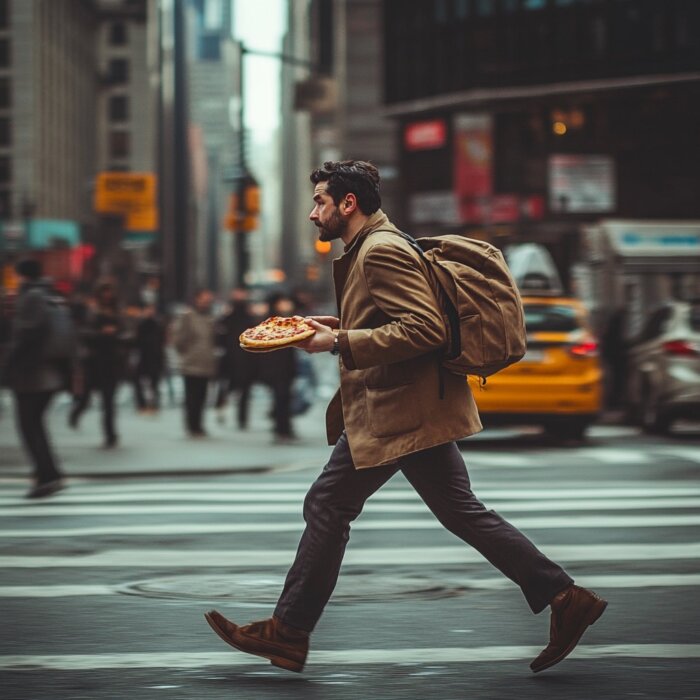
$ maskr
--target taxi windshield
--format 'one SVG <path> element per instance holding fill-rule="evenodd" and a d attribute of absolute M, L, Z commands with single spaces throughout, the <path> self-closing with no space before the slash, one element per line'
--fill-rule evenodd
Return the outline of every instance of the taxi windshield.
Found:
<path fill-rule="evenodd" d="M 578 329 L 579 325 L 576 310 L 570 306 L 550 304 L 527 304 L 524 306 L 525 314 L 525 323 L 527 332 L 571 332 Z"/>

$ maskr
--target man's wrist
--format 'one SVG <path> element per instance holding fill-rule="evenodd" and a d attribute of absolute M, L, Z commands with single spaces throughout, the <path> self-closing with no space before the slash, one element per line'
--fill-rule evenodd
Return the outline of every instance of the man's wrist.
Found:
<path fill-rule="evenodd" d="M 333 342 L 330 351 L 331 354 L 336 356 L 340 354 L 339 333 L 336 331 L 334 331 L 333 336 Z"/>

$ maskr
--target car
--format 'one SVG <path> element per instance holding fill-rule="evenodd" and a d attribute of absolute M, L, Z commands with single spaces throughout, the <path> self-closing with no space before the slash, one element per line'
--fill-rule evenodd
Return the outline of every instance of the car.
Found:
<path fill-rule="evenodd" d="M 700 300 L 668 302 L 657 309 L 650 315 L 639 336 L 629 343 L 627 350 L 628 375 L 627 380 L 627 402 L 632 416 L 645 432 L 662 434 L 669 432 L 677 418 L 700 418 Z"/>
<path fill-rule="evenodd" d="M 528 342 L 526 354 L 521 361 L 487 378 L 485 385 L 478 377 L 468 377 L 484 425 L 538 425 L 557 438 L 579 440 L 585 437 L 586 430 L 597 418 L 601 409 L 603 392 L 603 373 L 599 353 L 599 343 L 591 329 L 587 310 L 579 300 L 570 297 L 541 295 L 543 296 L 522 296 Z"/>

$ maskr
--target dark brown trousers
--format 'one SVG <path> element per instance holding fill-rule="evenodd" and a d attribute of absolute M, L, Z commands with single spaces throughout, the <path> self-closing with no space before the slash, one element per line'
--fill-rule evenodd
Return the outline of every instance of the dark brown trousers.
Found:
<path fill-rule="evenodd" d="M 329 461 L 305 497 L 304 508 L 305 529 L 274 614 L 288 625 L 307 631 L 313 630 L 334 589 L 350 532 L 350 523 L 360 514 L 367 499 L 400 470 L 445 528 L 473 547 L 506 576 L 519 586 L 533 612 L 541 612 L 556 594 L 573 582 L 564 570 L 541 553 L 528 538 L 492 510 L 487 510 L 472 492 L 465 463 L 455 443 L 441 445 L 403 457 L 395 465 L 355 470 L 345 432 L 336 445 Z"/>

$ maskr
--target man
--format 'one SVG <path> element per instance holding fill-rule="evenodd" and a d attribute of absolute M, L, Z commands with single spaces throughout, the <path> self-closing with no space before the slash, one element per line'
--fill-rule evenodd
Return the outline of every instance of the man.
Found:
<path fill-rule="evenodd" d="M 216 375 L 215 322 L 211 313 L 214 297 L 209 289 L 200 289 L 195 294 L 193 308 L 185 312 L 179 319 L 174 332 L 174 345 L 181 358 L 181 371 L 184 379 L 185 391 L 185 410 L 186 426 L 190 436 L 195 438 L 206 437 L 202 422 L 209 380 Z"/>
<path fill-rule="evenodd" d="M 237 649 L 270 659 L 274 665 L 300 672 L 306 660 L 309 638 L 335 585 L 352 521 L 359 515 L 366 500 L 400 470 L 444 526 L 473 547 L 521 588 L 534 613 L 552 606 L 551 642 L 530 665 L 535 673 L 559 662 L 573 650 L 584 631 L 601 615 L 607 603 L 588 590 L 577 587 L 563 569 L 545 557 L 525 536 L 483 505 L 472 493 L 468 474 L 455 440 L 481 430 L 480 420 L 465 378 L 443 372 L 443 391 L 439 391 L 441 355 L 447 332 L 421 260 L 380 209 L 379 176 L 375 167 L 363 161 L 328 162 L 311 174 L 315 205 L 309 217 L 319 229 L 320 240 L 343 239 L 345 254 L 334 262 L 334 282 L 341 317 L 312 317 L 317 332 L 300 347 L 311 353 L 329 351 L 340 356 L 341 387 L 327 410 L 328 437 L 335 445 L 331 458 L 307 495 L 304 504 L 305 531 L 272 618 L 240 627 L 213 610 L 205 618 L 220 637 Z"/>
<path fill-rule="evenodd" d="M 18 429 L 34 467 L 34 484 L 27 494 L 26 498 L 41 498 L 49 496 L 64 488 L 63 478 L 50 444 L 44 423 L 44 416 L 54 394 L 58 391 L 66 388 L 66 375 L 58 363 L 46 358 L 45 351 L 49 337 L 49 284 L 42 279 L 42 266 L 37 260 L 27 259 L 16 264 L 16 271 L 22 282 L 17 300 L 9 348 L 4 369 L 5 383 L 12 389 L 15 396 Z"/>

